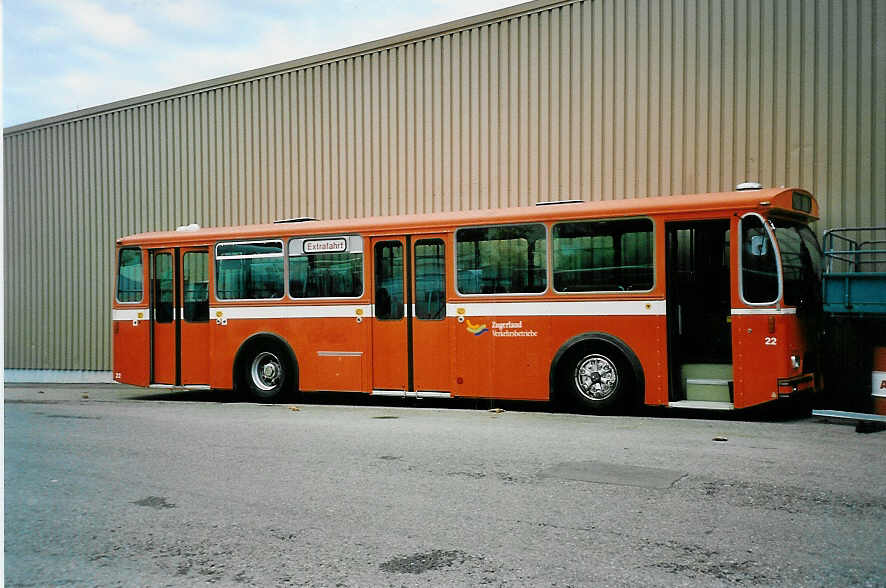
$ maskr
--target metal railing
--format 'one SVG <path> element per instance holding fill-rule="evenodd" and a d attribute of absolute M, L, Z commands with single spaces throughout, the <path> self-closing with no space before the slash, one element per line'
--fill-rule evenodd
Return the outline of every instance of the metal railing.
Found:
<path fill-rule="evenodd" d="M 886 272 L 886 225 L 875 227 L 847 227 L 830 229 L 824 232 L 823 237 L 824 273 L 869 273 Z"/>

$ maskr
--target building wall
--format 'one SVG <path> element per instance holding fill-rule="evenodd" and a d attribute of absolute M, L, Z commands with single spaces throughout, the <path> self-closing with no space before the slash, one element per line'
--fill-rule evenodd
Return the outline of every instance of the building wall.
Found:
<path fill-rule="evenodd" d="M 4 131 L 6 367 L 26 369 L 107 370 L 110 366 L 110 303 L 113 287 L 113 243 L 118 236 L 196 222 L 206 226 L 262 222 L 295 215 L 327 218 L 511 206 L 564 198 L 595 200 L 729 189 L 741 180 L 807 187 L 821 200 L 823 218 L 818 227 L 886 223 L 886 8 L 876 0 L 814 1 L 800 0 L 589 0 L 569 2 L 534 2 L 360 46 L 13 127 Z"/>

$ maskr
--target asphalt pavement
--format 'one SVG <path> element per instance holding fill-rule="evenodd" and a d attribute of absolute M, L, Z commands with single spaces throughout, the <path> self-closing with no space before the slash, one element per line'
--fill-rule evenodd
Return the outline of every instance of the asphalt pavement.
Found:
<path fill-rule="evenodd" d="M 860 434 L 852 427 L 809 418 L 753 420 L 667 413 L 604 417 L 555 412 L 544 406 L 521 404 L 435 403 L 326 396 L 277 406 L 238 402 L 226 392 L 170 393 L 115 386 L 42 386 L 7 386 L 5 392 L 5 581 L 7 586 L 191 586 L 641 586 L 886 586 L 886 432 Z"/>

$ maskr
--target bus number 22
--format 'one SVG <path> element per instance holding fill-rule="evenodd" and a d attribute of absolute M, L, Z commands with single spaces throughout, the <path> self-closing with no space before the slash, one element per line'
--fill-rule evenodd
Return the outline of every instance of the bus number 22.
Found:
<path fill-rule="evenodd" d="M 764 340 L 764 345 L 771 346 L 776 346 L 777 344 L 777 337 L 765 337 Z"/>

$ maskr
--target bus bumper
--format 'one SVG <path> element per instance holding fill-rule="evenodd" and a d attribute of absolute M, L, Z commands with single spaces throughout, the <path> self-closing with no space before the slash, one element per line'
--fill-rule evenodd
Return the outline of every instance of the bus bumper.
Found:
<path fill-rule="evenodd" d="M 815 391 L 815 379 L 814 374 L 802 374 L 802 375 L 786 378 L 778 378 L 778 398 L 793 398 L 799 395 L 813 394 Z"/>

